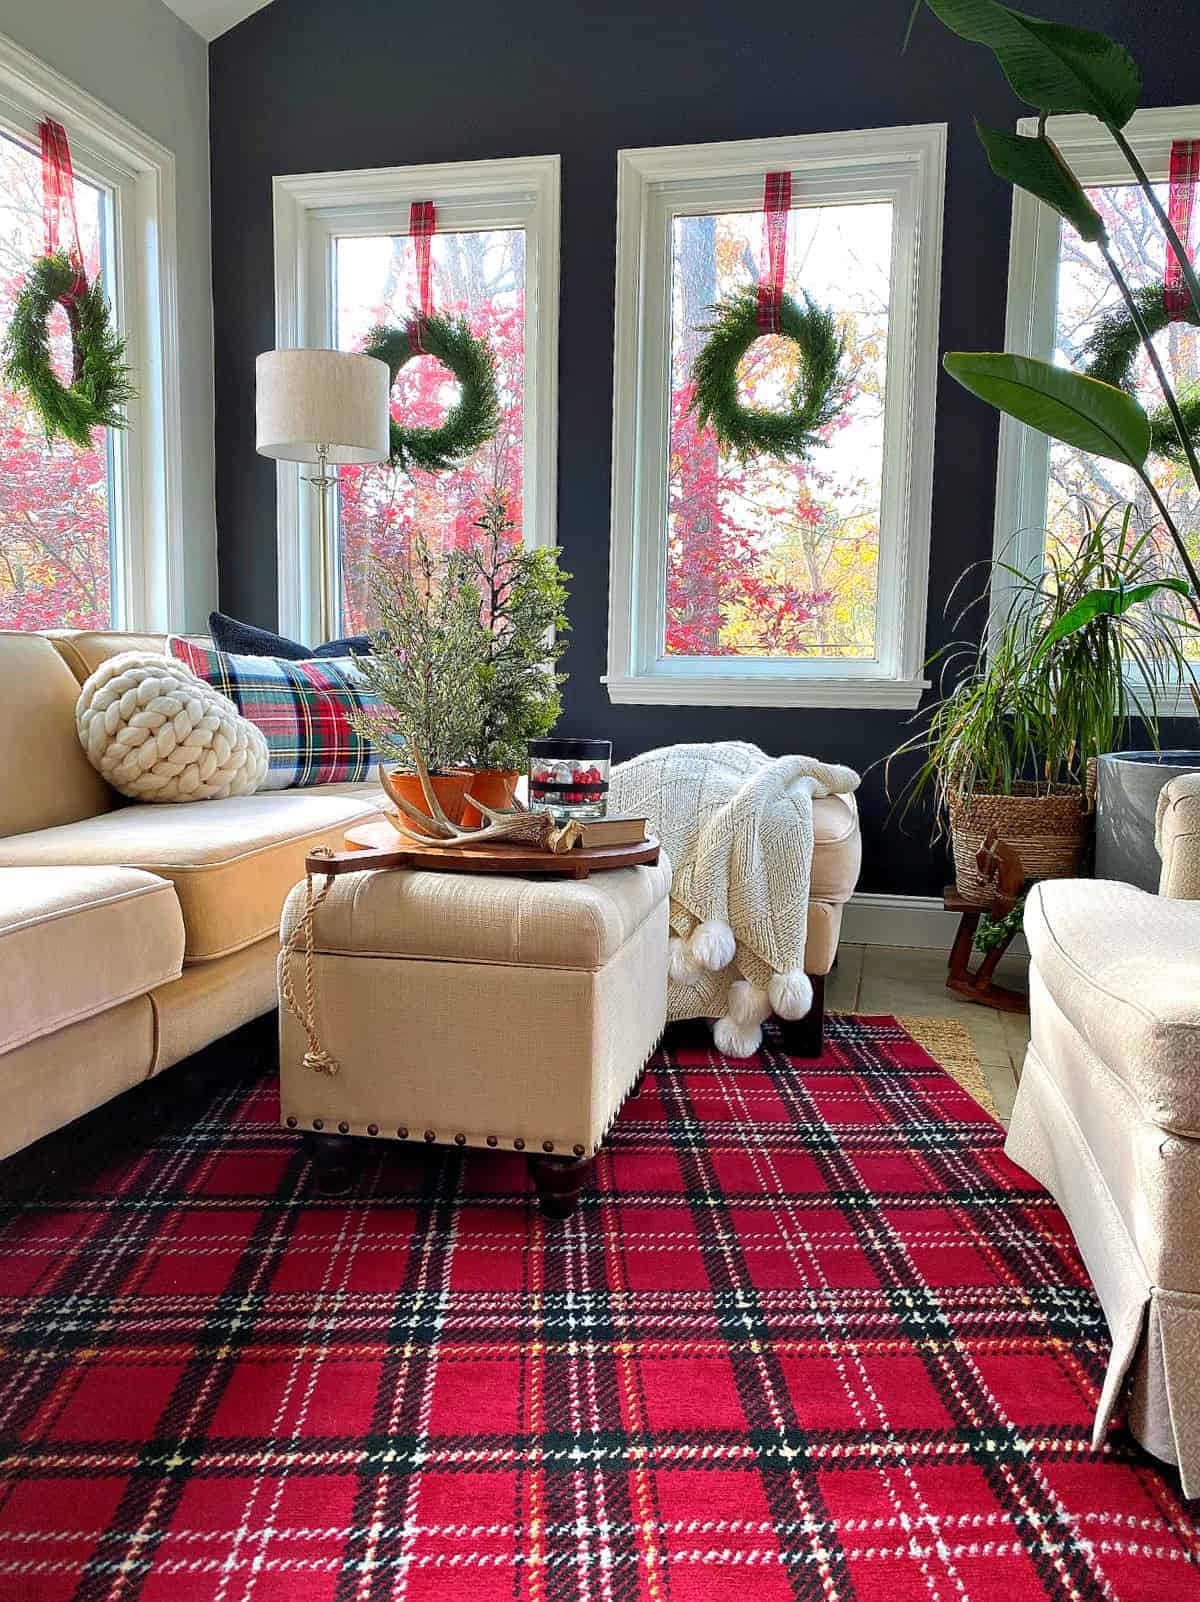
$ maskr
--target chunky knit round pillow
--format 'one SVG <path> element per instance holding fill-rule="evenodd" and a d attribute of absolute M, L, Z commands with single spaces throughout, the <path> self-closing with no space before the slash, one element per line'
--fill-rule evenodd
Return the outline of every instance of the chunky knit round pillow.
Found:
<path fill-rule="evenodd" d="M 176 802 L 252 794 L 267 776 L 268 752 L 265 737 L 256 726 L 241 716 L 228 698 L 202 680 L 183 662 L 152 653 L 128 652 L 109 659 L 86 680 L 76 706 L 77 732 L 89 760 L 114 789 L 143 802 Z"/>

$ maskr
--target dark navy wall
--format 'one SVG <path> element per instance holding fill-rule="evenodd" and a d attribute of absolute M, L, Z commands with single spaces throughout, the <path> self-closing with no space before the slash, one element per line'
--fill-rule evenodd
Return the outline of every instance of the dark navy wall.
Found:
<path fill-rule="evenodd" d="M 258 624 L 274 624 L 276 599 L 274 469 L 254 453 L 253 361 L 274 339 L 271 177 L 283 173 L 550 153 L 563 156 L 558 535 L 574 578 L 564 732 L 613 736 L 619 755 L 679 740 L 750 738 L 772 753 L 806 752 L 865 770 L 904 735 L 904 716 L 867 711 L 612 707 L 600 682 L 606 658 L 616 151 L 622 147 L 701 142 L 933 121 L 950 123 L 940 348 L 1001 348 L 1011 192 L 991 176 L 971 128 L 972 113 L 1009 126 L 1020 110 L 986 52 L 951 38 L 925 13 L 905 57 L 899 51 L 910 0 L 858 0 L 857 5 L 765 0 L 750 8 L 725 1 L 457 0 L 442 6 L 410 6 L 394 0 L 276 0 L 210 48 L 217 429 L 217 489 L 221 606 Z M 931 649 L 944 640 L 943 606 L 965 565 L 990 555 L 997 423 L 992 413 L 943 377 L 938 398 L 928 636 Z M 1039 14 L 1100 28 L 1124 40 L 1144 67 L 1147 106 L 1200 101 L 1200 10 L 1183 0 L 1030 0 Z M 863 783 L 864 890 L 937 893 L 946 877 L 945 854 L 888 823 L 878 771 Z"/>

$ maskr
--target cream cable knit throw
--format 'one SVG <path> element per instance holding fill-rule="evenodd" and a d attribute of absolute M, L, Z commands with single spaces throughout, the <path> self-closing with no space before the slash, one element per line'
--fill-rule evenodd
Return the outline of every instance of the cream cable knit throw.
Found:
<path fill-rule="evenodd" d="M 647 817 L 673 863 L 670 920 L 672 930 L 668 1018 L 712 1017 L 717 1048 L 726 1056 L 749 1057 L 761 1044 L 763 1020 L 773 1011 L 788 1020 L 803 1017 L 812 1005 L 812 987 L 803 969 L 813 846 L 812 797 L 853 793 L 861 779 L 852 770 L 799 755 L 772 759 L 751 743 L 721 742 L 712 744 L 677 745 L 645 753 L 612 769 L 609 801 L 612 812 Z"/>
<path fill-rule="evenodd" d="M 240 715 L 231 700 L 201 679 L 184 663 L 156 653 L 126 652 L 105 661 L 84 683 L 76 707 L 77 732 L 87 756 L 108 783 L 121 793 L 144 802 L 181 802 L 252 794 L 267 776 L 268 746 L 262 731 Z"/>

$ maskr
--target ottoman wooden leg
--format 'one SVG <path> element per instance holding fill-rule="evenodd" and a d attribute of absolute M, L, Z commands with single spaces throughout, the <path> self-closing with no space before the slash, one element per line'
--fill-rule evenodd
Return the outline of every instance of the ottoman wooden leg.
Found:
<path fill-rule="evenodd" d="M 319 1189 L 326 1194 L 342 1194 L 350 1189 L 361 1162 L 362 1154 L 358 1141 L 336 1134 L 326 1134 L 309 1131 L 304 1134 L 305 1149 L 315 1169 Z"/>
<path fill-rule="evenodd" d="M 574 1212 L 582 1189 L 591 1175 L 594 1163 L 592 1158 L 558 1157 L 531 1153 L 528 1162 L 543 1214 L 549 1219 L 566 1219 Z"/>
<path fill-rule="evenodd" d="M 824 1040 L 824 1015 L 825 975 L 809 975 L 813 991 L 813 1004 L 808 1014 L 803 1019 L 791 1021 L 777 1020 L 784 1049 L 790 1056 L 807 1059 L 817 1058 L 822 1055 Z"/>

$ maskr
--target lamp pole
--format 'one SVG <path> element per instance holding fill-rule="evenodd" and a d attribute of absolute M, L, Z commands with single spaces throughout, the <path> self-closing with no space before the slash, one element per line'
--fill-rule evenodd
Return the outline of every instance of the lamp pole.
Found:
<path fill-rule="evenodd" d="M 317 453 L 318 473 L 307 480 L 316 490 L 318 515 L 317 524 L 317 558 L 320 576 L 320 629 L 323 638 L 329 639 L 337 633 L 331 614 L 332 591 L 331 570 L 330 493 L 339 484 L 336 471 L 330 472 L 327 458 L 330 446 L 326 443 L 318 443 L 315 448 Z"/>

